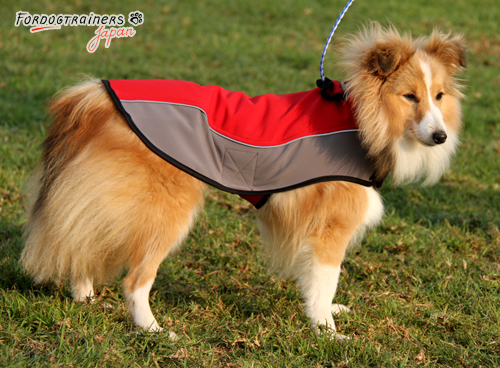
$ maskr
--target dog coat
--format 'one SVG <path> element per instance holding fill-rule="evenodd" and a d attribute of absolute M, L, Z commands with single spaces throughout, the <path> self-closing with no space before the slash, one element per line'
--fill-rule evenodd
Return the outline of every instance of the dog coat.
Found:
<path fill-rule="evenodd" d="M 151 150 L 171 164 L 203 181 L 227 192 L 238 194 L 259 208 L 264 204 L 272 193 L 281 192 L 324 181 L 341 180 L 368 186 L 376 185 L 372 179 L 374 171 L 357 135 L 358 129 L 349 103 L 344 101 L 341 83 L 336 81 L 329 92 L 330 100 L 322 98 L 322 90 L 318 88 L 309 91 L 282 95 L 272 94 L 251 97 L 241 92 L 229 91 L 214 85 L 201 86 L 192 82 L 171 80 L 102 80 L 105 86 L 119 110 L 123 113 L 130 127 Z"/>

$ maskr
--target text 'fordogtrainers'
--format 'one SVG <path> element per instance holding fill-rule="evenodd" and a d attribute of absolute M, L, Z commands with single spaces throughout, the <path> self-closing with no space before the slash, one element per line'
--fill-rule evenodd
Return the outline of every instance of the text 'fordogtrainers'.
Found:
<path fill-rule="evenodd" d="M 92 12 L 88 14 L 49 14 L 31 14 L 26 11 L 19 11 L 16 13 L 15 26 L 18 27 L 22 25 L 30 28 L 30 32 L 34 33 L 48 30 L 61 29 L 62 26 L 95 26 L 99 28 L 94 32 L 96 36 L 92 37 L 87 44 L 86 48 L 89 53 L 94 53 L 97 49 L 101 40 L 105 40 L 105 47 L 109 48 L 112 39 L 116 38 L 133 37 L 136 33 L 135 27 L 144 24 L 144 14 L 139 11 L 133 11 L 128 14 L 128 22 L 131 26 L 125 26 L 126 20 L 124 14 L 96 14 Z"/>

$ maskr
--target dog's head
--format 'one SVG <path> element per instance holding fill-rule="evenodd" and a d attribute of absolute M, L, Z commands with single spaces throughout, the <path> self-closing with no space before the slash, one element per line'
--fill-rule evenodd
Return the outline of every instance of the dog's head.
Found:
<path fill-rule="evenodd" d="M 410 35 L 401 35 L 393 28 L 384 29 L 378 23 L 374 23 L 347 41 L 342 51 L 348 80 L 347 88 L 354 105 L 362 139 L 371 157 L 380 162 L 378 170 L 386 173 L 394 170 L 397 163 L 398 149 L 412 150 L 416 152 L 423 147 L 446 146 L 448 159 L 455 147 L 461 124 L 460 100 L 462 95 L 455 76 L 465 65 L 465 45 L 461 36 L 450 37 L 435 30 L 430 37 L 413 40 Z M 412 176 L 406 179 L 415 179 L 417 175 Z"/>

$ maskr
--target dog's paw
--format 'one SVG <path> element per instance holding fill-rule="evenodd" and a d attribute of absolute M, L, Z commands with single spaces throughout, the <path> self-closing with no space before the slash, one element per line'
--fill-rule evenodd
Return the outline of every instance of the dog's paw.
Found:
<path fill-rule="evenodd" d="M 94 304 L 95 300 L 95 296 L 94 295 L 92 279 L 87 278 L 82 280 L 74 281 L 71 284 L 72 296 L 74 301 L 86 304 Z"/>
<path fill-rule="evenodd" d="M 338 315 L 341 313 L 352 313 L 352 310 L 344 305 L 339 304 L 337 303 L 333 303 L 331 307 L 331 313 L 334 315 Z"/>
<path fill-rule="evenodd" d="M 73 298 L 74 302 L 83 304 L 88 305 L 92 305 L 96 303 L 96 298 L 93 296 L 84 296 L 86 297 Z"/>
<path fill-rule="evenodd" d="M 345 335 L 339 334 L 335 332 L 332 331 L 329 336 L 331 340 L 351 340 L 351 338 Z"/>
<path fill-rule="evenodd" d="M 177 341 L 179 339 L 178 338 L 177 334 L 171 331 L 167 331 L 158 325 L 155 320 L 155 322 L 147 329 L 148 332 L 155 333 L 168 333 L 168 338 L 173 342 Z"/>
<path fill-rule="evenodd" d="M 177 334 L 171 331 L 169 333 L 169 337 L 170 341 L 174 342 L 178 340 L 178 338 Z"/>
<path fill-rule="evenodd" d="M 148 328 L 144 328 L 149 332 L 155 332 L 160 333 L 164 331 L 164 329 L 157 324 L 156 319 Z"/>
<path fill-rule="evenodd" d="M 329 326 L 323 325 L 311 324 L 311 329 L 317 334 L 326 334 L 329 339 L 332 340 L 351 340 L 351 338 L 345 335 L 344 335 L 337 333 L 336 329 Z"/>

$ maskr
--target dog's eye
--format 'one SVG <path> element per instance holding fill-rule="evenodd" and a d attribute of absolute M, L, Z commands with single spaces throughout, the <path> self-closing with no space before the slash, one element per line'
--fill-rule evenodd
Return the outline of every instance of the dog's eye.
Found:
<path fill-rule="evenodd" d="M 404 95 L 405 98 L 410 101 L 414 102 L 418 102 L 416 96 L 413 94 L 408 94 Z"/>
<path fill-rule="evenodd" d="M 441 100 L 444 94 L 440 92 L 440 93 L 437 94 L 436 99 L 437 100 L 439 100 L 437 101 Z"/>

